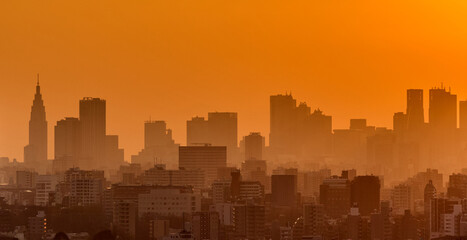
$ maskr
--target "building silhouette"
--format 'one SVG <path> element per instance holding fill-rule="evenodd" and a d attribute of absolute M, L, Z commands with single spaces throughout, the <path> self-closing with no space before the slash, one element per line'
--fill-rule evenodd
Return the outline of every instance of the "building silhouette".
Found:
<path fill-rule="evenodd" d="M 54 161 L 53 165 L 54 172 L 63 172 L 75 166 L 78 166 L 81 155 L 81 146 L 82 142 L 81 137 L 81 123 L 78 118 L 65 118 L 65 119 L 58 121 L 55 127 L 54 152 Z"/>
<path fill-rule="evenodd" d="M 205 174 L 206 186 L 211 185 L 218 177 L 218 169 L 227 167 L 227 152 L 225 146 L 212 146 L 206 145 L 204 146 L 179 146 L 179 167 L 186 169 L 199 169 L 203 170 Z"/>
<path fill-rule="evenodd" d="M 81 122 L 81 127 L 82 133 L 81 140 L 82 138 L 81 147 L 82 147 L 81 154 L 81 160 L 80 167 L 87 168 L 96 168 L 104 162 L 105 156 L 106 128 L 106 101 L 99 98 L 83 98 L 79 103 L 79 118 Z"/>
<path fill-rule="evenodd" d="M 45 108 L 38 79 L 36 87 L 36 91 L 31 109 L 30 119 L 29 124 L 29 144 L 24 147 L 24 161 L 28 166 L 33 167 L 37 169 L 41 172 L 44 172 L 47 162 L 47 125 Z"/>
<path fill-rule="evenodd" d="M 423 90 L 421 89 L 408 89 L 407 92 L 407 107 L 406 111 L 407 119 L 407 129 L 414 131 L 420 130 L 423 127 L 424 123 L 424 118 L 423 95 Z"/>
<path fill-rule="evenodd" d="M 380 209 L 380 181 L 378 177 L 374 176 L 367 175 L 365 176 L 357 176 L 351 183 L 351 203 L 358 206 L 359 213 L 364 216 L 369 216 L 372 212 L 376 210 L 376 211 Z"/>
<path fill-rule="evenodd" d="M 245 151 L 245 160 L 263 160 L 263 156 L 264 142 L 264 137 L 259 134 L 261 133 L 250 133 L 249 135 L 244 137 Z"/>

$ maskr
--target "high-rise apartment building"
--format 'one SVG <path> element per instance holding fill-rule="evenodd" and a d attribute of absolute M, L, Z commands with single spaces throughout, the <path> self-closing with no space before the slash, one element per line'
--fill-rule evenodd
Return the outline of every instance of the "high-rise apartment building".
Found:
<path fill-rule="evenodd" d="M 264 142 L 264 137 L 260 135 L 262 134 L 255 132 L 257 133 L 251 133 L 247 136 L 244 137 L 245 151 L 245 160 L 263 160 L 263 151 L 265 143 Z"/>

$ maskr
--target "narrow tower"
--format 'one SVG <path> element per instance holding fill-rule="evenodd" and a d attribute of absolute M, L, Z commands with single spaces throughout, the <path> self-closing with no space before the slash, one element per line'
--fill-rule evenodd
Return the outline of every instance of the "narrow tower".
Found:
<path fill-rule="evenodd" d="M 31 109 L 31 112 L 29 124 L 29 143 L 24 149 L 24 161 L 28 166 L 33 167 L 37 170 L 44 170 L 47 162 L 47 124 L 46 117 L 45 108 L 40 90 L 39 79 L 39 74 L 37 78 L 36 92 Z"/>

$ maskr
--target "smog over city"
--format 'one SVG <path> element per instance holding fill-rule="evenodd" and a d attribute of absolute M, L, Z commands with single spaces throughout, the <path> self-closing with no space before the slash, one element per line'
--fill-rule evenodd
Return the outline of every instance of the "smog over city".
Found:
<path fill-rule="evenodd" d="M 0 239 L 37 240 L 311 240 L 404 240 L 467 239 L 467 1 L 304 1 L 214 1 L 124 0 L 14 1 L 0 1 Z"/>

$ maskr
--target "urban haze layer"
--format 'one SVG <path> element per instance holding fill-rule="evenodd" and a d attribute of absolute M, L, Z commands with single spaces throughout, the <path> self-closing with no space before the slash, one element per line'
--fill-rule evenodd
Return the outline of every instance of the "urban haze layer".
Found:
<path fill-rule="evenodd" d="M 270 96 L 270 121 L 269 144 L 265 140 L 264 133 L 254 132 L 237 139 L 237 112 L 209 112 L 205 118 L 197 116 L 186 121 L 186 144 L 176 143 L 166 122 L 162 120 L 144 122 L 144 144 L 141 151 L 126 161 L 117 136 L 106 133 L 106 99 L 85 97 L 79 101 L 79 116 L 64 118 L 54 124 L 54 159 L 48 159 L 47 122 L 45 105 L 38 80 L 29 122 L 29 142 L 24 148 L 24 163 L 6 157 L 0 158 L 0 239 L 136 239 L 167 240 L 171 239 L 216 240 L 293 240 L 310 239 L 317 240 L 340 239 L 458 239 L 467 235 L 467 138 L 467 101 L 458 101 L 455 94 L 443 87 L 429 89 L 428 119 L 425 119 L 423 89 L 408 89 L 406 111 L 394 113 L 392 129 L 367 125 L 367 119 L 350 119 L 349 129 L 332 129 L 332 118 L 320 109 L 313 110 L 304 103 L 298 103 L 291 94 Z"/>

